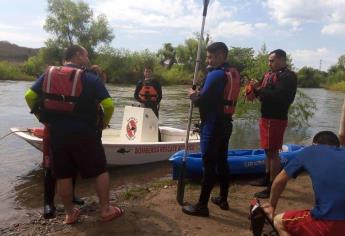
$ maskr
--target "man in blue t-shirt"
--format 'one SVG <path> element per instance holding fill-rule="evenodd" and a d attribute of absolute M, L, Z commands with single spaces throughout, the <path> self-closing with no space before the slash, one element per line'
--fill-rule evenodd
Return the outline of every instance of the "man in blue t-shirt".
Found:
<path fill-rule="evenodd" d="M 345 148 L 339 148 L 339 141 L 337 137 L 333 132 L 327 131 L 322 131 L 315 135 L 313 139 L 313 144 L 317 144 L 305 148 L 297 155 L 295 159 L 291 160 L 275 179 L 272 186 L 271 198 L 269 203 L 263 205 L 266 212 L 273 218 L 276 207 L 281 194 L 290 178 L 296 178 L 303 170 L 307 171 L 311 178 L 315 197 L 315 205 L 311 210 L 289 211 L 279 214 L 274 217 L 274 224 L 281 236 L 287 235 L 306 236 L 322 235 L 337 236 L 344 235 L 343 232 L 345 228 L 345 180 L 344 176 L 345 164 Z"/>
<path fill-rule="evenodd" d="M 72 45 L 65 51 L 65 62 L 63 67 L 48 67 L 46 73 L 40 77 L 28 91 L 25 96 L 27 103 L 32 110 L 48 128 L 50 133 L 50 147 L 52 163 L 51 164 L 54 177 L 57 179 L 57 190 L 66 211 L 65 224 L 72 224 L 77 222 L 80 211 L 78 208 L 74 208 L 72 201 L 72 178 L 77 171 L 83 178 L 96 177 L 96 191 L 99 198 L 101 218 L 104 221 L 109 221 L 123 214 L 123 210 L 109 204 L 109 176 L 106 167 L 106 158 L 99 133 L 98 117 L 100 106 L 102 106 L 104 113 L 102 128 L 107 127 L 114 110 L 114 106 L 113 101 L 100 78 L 96 75 L 84 69 L 89 66 L 88 52 L 84 47 L 77 45 Z"/>

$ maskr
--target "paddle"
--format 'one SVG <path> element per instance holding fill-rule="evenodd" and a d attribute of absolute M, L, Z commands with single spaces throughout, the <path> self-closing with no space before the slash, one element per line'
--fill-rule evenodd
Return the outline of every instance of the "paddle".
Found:
<path fill-rule="evenodd" d="M 183 205 L 184 194 L 185 184 L 185 177 L 186 161 L 188 153 L 188 149 L 189 135 L 191 127 L 191 120 L 192 118 L 193 104 L 191 100 L 190 103 L 188 121 L 187 130 L 184 149 L 185 150 L 179 175 L 177 189 L 177 194 L 176 198 L 177 202 L 181 205 Z M 201 45 L 203 38 L 204 29 L 207 12 L 207 8 L 209 3 L 209 0 L 204 0 L 203 11 L 203 16 L 202 20 L 201 31 L 199 40 L 198 45 L 197 55 L 195 67 L 193 81 L 193 85 L 192 87 L 194 91 L 196 88 L 196 83 L 197 73 L 199 69 L 200 63 Z"/>

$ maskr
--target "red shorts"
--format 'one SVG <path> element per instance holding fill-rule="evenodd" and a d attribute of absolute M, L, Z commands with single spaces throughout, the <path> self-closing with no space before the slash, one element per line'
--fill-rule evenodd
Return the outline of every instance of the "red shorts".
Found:
<path fill-rule="evenodd" d="M 316 219 L 312 217 L 309 210 L 302 210 L 298 211 L 291 211 L 285 212 L 282 219 L 285 230 L 292 235 L 297 236 L 343 236 L 345 227 L 345 221 L 325 220 Z"/>
<path fill-rule="evenodd" d="M 284 133 L 285 130 L 287 126 L 287 120 L 271 119 L 269 119 L 261 118 L 259 123 L 260 133 L 260 142 L 261 148 L 265 149 L 269 149 L 278 150 L 282 148 Z"/>

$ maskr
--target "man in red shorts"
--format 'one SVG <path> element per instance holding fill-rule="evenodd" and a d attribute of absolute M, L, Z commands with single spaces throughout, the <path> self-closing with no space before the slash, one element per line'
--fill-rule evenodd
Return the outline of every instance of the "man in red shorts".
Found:
<path fill-rule="evenodd" d="M 259 99 L 261 103 L 261 118 L 259 123 L 260 131 L 260 142 L 261 146 L 266 152 L 266 176 L 264 180 L 258 183 L 253 184 L 251 185 L 264 186 L 268 187 L 262 191 L 255 194 L 255 197 L 262 198 L 269 198 L 270 194 L 271 183 L 279 172 L 281 168 L 280 164 L 279 151 L 282 148 L 284 132 L 287 125 L 289 107 L 293 102 L 295 97 L 297 86 L 297 78 L 294 72 L 288 69 L 286 61 L 287 57 L 285 51 L 278 49 L 269 53 L 269 64 L 271 71 L 267 72 L 261 82 L 255 86 L 253 90 L 255 97 Z"/>
<path fill-rule="evenodd" d="M 313 137 L 313 143 L 319 145 L 313 145 L 305 148 L 293 159 L 288 163 L 275 179 L 272 186 L 270 202 L 262 205 L 265 211 L 270 217 L 274 219 L 274 224 L 280 236 L 294 235 L 295 236 L 340 236 L 344 235 L 345 225 L 345 180 L 344 176 L 345 164 L 345 148 L 339 148 L 339 141 L 337 137 L 333 132 L 327 131 L 322 131 Z M 310 210 L 288 211 L 273 217 L 276 207 L 281 194 L 290 178 L 295 178 L 304 170 L 310 175 L 313 187 L 315 198 L 315 206 Z"/>

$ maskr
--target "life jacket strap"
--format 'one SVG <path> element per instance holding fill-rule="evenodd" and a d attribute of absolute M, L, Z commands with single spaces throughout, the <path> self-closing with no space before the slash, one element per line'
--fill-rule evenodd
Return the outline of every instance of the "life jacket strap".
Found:
<path fill-rule="evenodd" d="M 45 99 L 50 99 L 52 100 L 65 102 L 76 103 L 79 101 L 79 98 L 74 96 L 60 95 L 55 94 L 51 94 L 43 92 L 42 94 L 42 98 Z"/>

